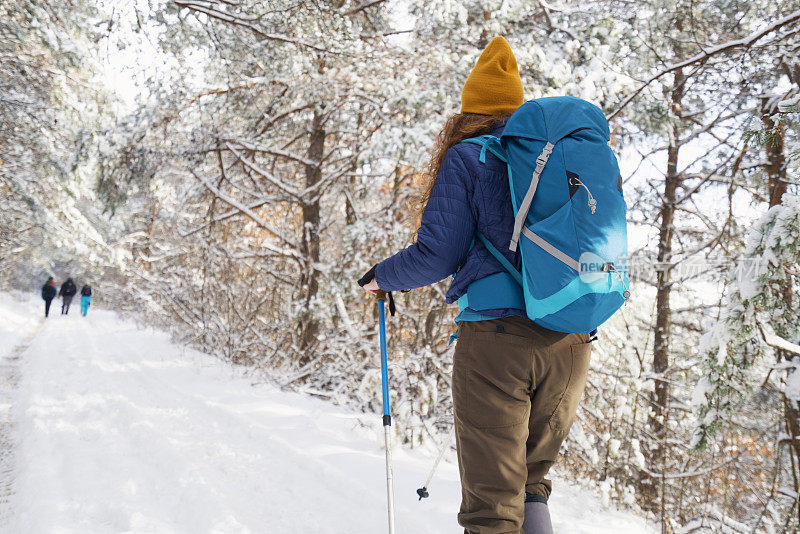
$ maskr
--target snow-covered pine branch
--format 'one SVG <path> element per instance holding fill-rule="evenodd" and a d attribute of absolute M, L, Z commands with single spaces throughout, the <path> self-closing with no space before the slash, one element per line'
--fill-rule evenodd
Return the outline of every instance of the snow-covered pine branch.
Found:
<path fill-rule="evenodd" d="M 703 338 L 701 346 L 703 376 L 697 384 L 693 399 L 697 417 L 692 446 L 699 449 L 705 448 L 723 426 L 731 420 L 757 384 L 761 383 L 769 369 L 766 359 L 776 348 L 796 353 L 797 344 L 784 338 L 798 338 L 800 323 L 800 311 L 786 308 L 785 292 L 792 287 L 792 275 L 788 270 L 800 264 L 800 196 L 785 194 L 782 203 L 772 207 L 755 225 L 748 238 L 747 247 L 719 320 Z M 786 391 L 787 395 L 800 393 Z"/>

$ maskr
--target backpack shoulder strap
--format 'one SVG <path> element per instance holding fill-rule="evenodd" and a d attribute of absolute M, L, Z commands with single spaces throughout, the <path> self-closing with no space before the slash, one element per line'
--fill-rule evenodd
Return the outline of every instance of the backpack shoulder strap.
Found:
<path fill-rule="evenodd" d="M 507 162 L 506 154 L 500 142 L 500 139 L 495 136 L 489 135 L 484 135 L 477 137 L 469 138 L 461 141 L 461 143 L 469 143 L 476 144 L 482 147 L 479 158 L 480 163 L 485 163 L 485 157 L 487 149 L 490 152 L 503 162 Z"/>
<path fill-rule="evenodd" d="M 488 239 L 485 235 L 478 231 L 476 235 L 496 260 L 498 260 L 520 286 L 523 285 L 522 275 L 511 263 L 508 259 L 503 256 L 499 251 Z"/>
<path fill-rule="evenodd" d="M 486 152 L 489 151 L 504 163 L 508 163 L 505 151 L 498 137 L 490 135 L 483 135 L 478 137 L 470 138 L 461 141 L 461 143 L 470 143 L 482 146 L 479 158 L 480 163 L 485 163 Z M 492 255 L 508 272 L 521 287 L 523 283 L 521 273 L 499 251 L 488 239 L 485 235 L 477 230 L 476 235 Z M 510 175 L 511 172 L 510 165 L 508 169 Z"/>

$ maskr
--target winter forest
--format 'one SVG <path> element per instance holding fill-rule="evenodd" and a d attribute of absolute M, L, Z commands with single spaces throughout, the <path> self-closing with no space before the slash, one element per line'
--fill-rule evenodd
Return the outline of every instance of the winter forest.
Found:
<path fill-rule="evenodd" d="M 379 418 L 381 389 L 375 302 L 355 283 L 373 264 L 413 242 L 418 223 L 411 211 L 434 139 L 448 116 L 458 111 L 461 88 L 481 51 L 495 35 L 505 36 L 516 54 L 526 99 L 571 94 L 598 105 L 610 121 L 612 147 L 619 160 L 628 215 L 630 300 L 598 331 L 585 394 L 562 453 L 558 476 L 590 489 L 599 501 L 639 515 L 661 533 L 800 533 L 800 47 L 800 0 L 311 0 L 0 0 L 0 290 L 36 292 L 48 275 L 92 280 L 97 305 L 169 334 L 178 342 L 241 368 L 253 382 L 265 382 Z M 448 281 L 396 295 L 398 314 L 387 321 L 396 448 L 438 447 L 452 428 L 451 377 L 455 307 L 445 304 Z"/>

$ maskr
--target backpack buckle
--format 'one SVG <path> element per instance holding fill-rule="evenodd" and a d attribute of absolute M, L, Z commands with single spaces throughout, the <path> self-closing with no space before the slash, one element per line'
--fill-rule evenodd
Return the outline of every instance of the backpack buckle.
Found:
<path fill-rule="evenodd" d="M 540 155 L 536 158 L 537 166 L 543 168 L 546 164 L 553 150 L 554 145 L 548 142 L 543 148 Z"/>

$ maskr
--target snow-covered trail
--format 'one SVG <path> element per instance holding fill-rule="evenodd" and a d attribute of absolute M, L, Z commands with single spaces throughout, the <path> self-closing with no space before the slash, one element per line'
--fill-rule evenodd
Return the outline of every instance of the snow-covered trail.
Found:
<path fill-rule="evenodd" d="M 172 344 L 164 333 L 139 329 L 108 311 L 92 309 L 86 319 L 74 311 L 67 317 L 52 315 L 18 352 L 10 418 L 13 422 L 13 477 L 5 521 L 0 514 L 0 531 L 18 533 L 129 533 L 378 533 L 386 531 L 384 470 L 379 415 L 354 414 L 318 400 L 251 383 L 233 368 L 213 358 Z M 461 533 L 455 519 L 459 498 L 458 473 L 453 461 L 442 464 L 427 501 L 418 502 L 415 493 L 432 462 L 431 456 L 418 451 L 396 450 L 394 468 L 398 533 Z M 557 532 L 648 532 L 642 519 L 600 506 L 589 494 L 559 481 L 551 505 Z"/>
<path fill-rule="evenodd" d="M 0 529 L 9 524 L 12 516 L 11 500 L 14 489 L 14 472 L 16 445 L 14 441 L 15 435 L 14 421 L 11 410 L 15 397 L 20 375 L 19 364 L 21 356 L 43 325 L 33 300 L 29 298 L 16 298 L 11 295 L 0 293 L 0 312 L 2 316 L 0 323 Z"/>
<path fill-rule="evenodd" d="M 13 347 L 0 361 L 0 525 L 10 522 L 10 518 L 12 510 L 10 503 L 14 488 L 13 484 L 16 446 L 14 439 L 15 435 L 14 422 L 11 409 L 13 404 L 20 377 L 19 360 L 38 331 L 40 327 L 31 332 L 21 343 Z"/>

